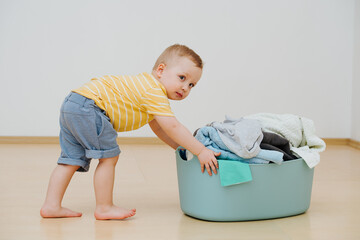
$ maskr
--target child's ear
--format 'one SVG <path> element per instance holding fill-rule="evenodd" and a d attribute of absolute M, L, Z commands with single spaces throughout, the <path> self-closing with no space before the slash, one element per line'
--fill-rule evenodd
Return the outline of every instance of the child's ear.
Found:
<path fill-rule="evenodd" d="M 161 77 L 166 66 L 164 63 L 160 63 L 162 64 L 159 64 L 156 70 L 157 77 L 160 78 L 161 78 Z"/>

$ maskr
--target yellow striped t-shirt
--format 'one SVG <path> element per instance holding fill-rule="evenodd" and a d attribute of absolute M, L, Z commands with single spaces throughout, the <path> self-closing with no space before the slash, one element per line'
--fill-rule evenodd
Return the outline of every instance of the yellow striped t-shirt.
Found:
<path fill-rule="evenodd" d="M 119 76 L 107 75 L 102 77 L 94 78 L 80 88 L 73 90 L 75 92 L 95 101 L 96 105 L 105 111 L 111 122 L 115 130 L 119 132 L 135 130 L 146 124 L 152 120 L 154 115 L 169 116 L 174 116 L 170 106 L 164 86 L 150 74 L 146 73 L 144 73 L 134 76 L 129 76 L 125 75 Z"/>

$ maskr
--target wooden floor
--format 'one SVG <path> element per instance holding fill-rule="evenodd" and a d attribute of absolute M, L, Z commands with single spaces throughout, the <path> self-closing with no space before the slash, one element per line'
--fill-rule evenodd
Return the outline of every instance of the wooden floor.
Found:
<path fill-rule="evenodd" d="M 0 239 L 8 240 L 15 239 L 56 239 L 87 239 L 144 239 L 149 240 L 170 239 L 246 239 L 303 240 L 360 239 L 360 150 L 346 146 L 328 146 L 326 151 L 321 154 L 321 162 L 315 169 L 314 181 L 310 209 L 304 214 L 292 217 L 261 221 L 220 223 L 197 220 L 183 214 L 180 208 L 179 201 L 174 151 L 164 145 L 123 145 L 117 169 L 115 188 L 115 203 L 126 208 L 137 208 L 137 215 L 131 219 L 120 221 L 98 221 L 94 219 L 93 214 L 95 204 L 92 183 L 92 177 L 97 161 L 93 160 L 89 173 L 76 173 L 65 196 L 64 202 L 65 206 L 83 213 L 82 218 L 64 219 L 42 219 L 38 213 L 44 199 L 50 174 L 54 167 L 59 153 L 59 146 L 55 144 L 24 145 L 16 144 L 0 144 Z"/>

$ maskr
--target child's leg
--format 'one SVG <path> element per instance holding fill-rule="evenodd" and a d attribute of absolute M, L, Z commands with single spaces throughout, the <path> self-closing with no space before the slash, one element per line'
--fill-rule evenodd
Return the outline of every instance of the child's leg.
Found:
<path fill-rule="evenodd" d="M 40 211 L 41 216 L 45 218 L 66 217 L 79 217 L 83 214 L 62 207 L 61 204 L 64 194 L 71 179 L 76 170 L 80 167 L 79 166 L 63 165 L 57 165 L 52 174 L 50 178 L 47 194 L 45 201 Z"/>
<path fill-rule="evenodd" d="M 99 163 L 96 169 L 94 176 L 94 186 L 96 199 L 96 203 L 95 218 L 99 220 L 114 219 L 124 219 L 135 215 L 137 209 L 132 209 L 130 210 L 118 207 L 113 204 L 113 191 L 115 172 L 115 167 L 118 160 L 119 156 L 115 156 L 117 157 L 99 159 Z"/>

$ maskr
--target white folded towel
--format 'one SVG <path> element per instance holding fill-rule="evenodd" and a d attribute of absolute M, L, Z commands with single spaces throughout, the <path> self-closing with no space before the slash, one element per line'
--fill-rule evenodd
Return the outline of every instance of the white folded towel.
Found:
<path fill-rule="evenodd" d="M 257 113 L 259 114 L 250 115 L 243 118 L 254 119 L 258 120 L 261 124 L 263 131 L 267 132 L 271 132 L 279 135 L 289 140 L 291 146 L 290 147 L 291 151 L 292 151 L 304 160 L 310 168 L 315 167 L 320 161 L 320 157 L 319 153 L 325 150 L 326 146 L 325 142 L 320 138 L 315 135 L 315 127 L 313 121 L 309 119 L 290 114 Z"/>

